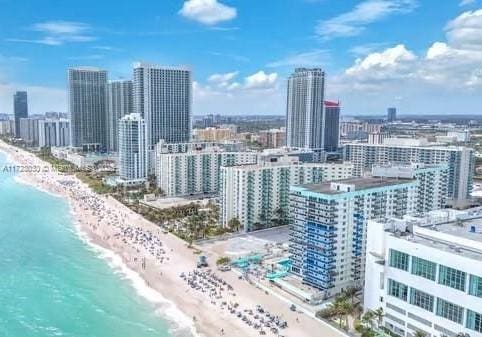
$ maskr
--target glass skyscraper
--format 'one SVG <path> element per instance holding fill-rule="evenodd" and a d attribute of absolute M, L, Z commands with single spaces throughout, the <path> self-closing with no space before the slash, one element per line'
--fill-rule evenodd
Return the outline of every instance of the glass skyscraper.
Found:
<path fill-rule="evenodd" d="M 107 146 L 107 131 L 106 127 L 107 115 L 107 102 L 106 98 L 107 90 L 107 71 L 89 67 L 80 67 L 68 69 L 69 95 L 69 108 L 71 119 L 71 146 L 81 148 L 86 151 L 94 151 L 105 150 Z"/>
<path fill-rule="evenodd" d="M 28 105 L 27 92 L 25 91 L 17 91 L 14 95 L 14 108 L 15 130 L 15 135 L 16 137 L 20 137 L 20 119 L 23 118 L 27 118 L 28 116 Z"/>

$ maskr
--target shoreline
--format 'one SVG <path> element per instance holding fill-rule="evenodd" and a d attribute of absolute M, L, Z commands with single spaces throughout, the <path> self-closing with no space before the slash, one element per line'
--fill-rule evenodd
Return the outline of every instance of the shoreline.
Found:
<path fill-rule="evenodd" d="M 235 289 L 231 291 L 218 292 L 215 298 L 185 283 L 180 275 L 193 273 L 196 269 L 196 256 L 192 248 L 187 248 L 187 243 L 171 234 L 164 234 L 160 227 L 148 221 L 110 196 L 98 195 L 74 176 L 62 174 L 53 170 L 51 166 L 34 155 L 0 141 L 0 151 L 6 154 L 9 161 L 17 165 L 36 165 L 51 168 L 39 173 L 17 173 L 14 178 L 41 191 L 63 198 L 68 202 L 77 235 L 115 270 L 131 282 L 137 294 L 159 307 L 155 311 L 169 324 L 174 323 L 178 328 L 169 329 L 170 333 L 177 335 L 181 330 L 194 336 L 228 336 L 232 337 L 243 336 L 250 337 L 259 336 L 259 331 L 249 326 L 239 318 L 229 312 L 227 303 L 238 303 L 240 308 L 253 309 L 259 304 L 273 312 L 288 323 L 288 327 L 280 332 L 285 337 L 311 337 L 313 331 L 317 331 L 324 337 L 340 337 L 345 335 L 335 331 L 330 327 L 300 312 L 292 312 L 286 302 L 239 279 L 237 274 L 233 272 L 221 273 L 213 271 Z M 209 259 L 215 262 L 216 256 L 211 253 L 207 253 Z M 265 336 L 278 336 L 268 329 Z"/>

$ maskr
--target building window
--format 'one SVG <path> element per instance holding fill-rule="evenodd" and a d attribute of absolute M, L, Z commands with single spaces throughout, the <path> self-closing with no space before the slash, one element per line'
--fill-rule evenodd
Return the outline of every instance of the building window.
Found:
<path fill-rule="evenodd" d="M 467 310 L 467 312 L 466 327 L 472 330 L 474 330 L 478 332 L 482 332 L 482 314 L 477 313 L 470 310 Z"/>
<path fill-rule="evenodd" d="M 433 281 L 435 281 L 436 275 L 436 264 L 430 261 L 420 258 L 413 256 L 412 255 L 412 260 L 411 273 L 415 275 L 423 277 Z"/>
<path fill-rule="evenodd" d="M 438 283 L 447 286 L 463 291 L 465 291 L 465 287 L 466 273 L 462 271 L 452 268 L 440 265 L 439 270 L 439 278 Z"/>
<path fill-rule="evenodd" d="M 412 288 L 410 290 L 410 304 L 417 306 L 431 312 L 433 312 L 434 304 L 434 298 L 433 296 L 419 290 Z"/>
<path fill-rule="evenodd" d="M 390 249 L 389 263 L 391 267 L 394 267 L 403 270 L 408 271 L 409 259 L 409 255 L 396 250 Z"/>
<path fill-rule="evenodd" d="M 460 324 L 462 324 L 464 308 L 449 302 L 439 298 L 437 300 L 437 307 L 436 314 L 439 316 Z"/>
<path fill-rule="evenodd" d="M 391 279 L 388 279 L 388 293 L 389 295 L 400 299 L 404 301 L 407 301 L 408 290 L 408 286 L 398 282 Z"/>
<path fill-rule="evenodd" d="M 474 296 L 481 297 L 482 297 L 482 278 L 477 276 L 471 275 L 470 274 L 469 283 L 469 294 Z"/>

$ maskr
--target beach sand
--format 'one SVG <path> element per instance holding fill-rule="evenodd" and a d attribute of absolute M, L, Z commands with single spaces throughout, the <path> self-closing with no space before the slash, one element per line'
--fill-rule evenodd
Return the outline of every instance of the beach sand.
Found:
<path fill-rule="evenodd" d="M 233 291 L 222 291 L 222 299 L 210 298 L 207 292 L 202 292 L 192 288 L 180 277 L 181 272 L 187 274 L 194 270 L 198 256 L 185 242 L 171 234 L 164 234 L 158 226 L 146 220 L 120 203 L 112 197 L 97 195 L 75 177 L 57 172 L 50 165 L 31 154 L 0 141 L 0 150 L 8 155 L 10 161 L 16 165 L 28 167 L 39 167 L 39 172 L 19 172 L 16 177 L 20 181 L 45 191 L 60 196 L 69 202 L 78 229 L 93 244 L 101 247 L 120 257 L 125 265 L 140 276 L 147 286 L 158 293 L 174 305 L 163 316 L 172 319 L 185 328 L 190 325 L 193 334 L 209 337 L 220 336 L 260 336 L 259 332 L 228 311 L 227 306 L 220 302 L 239 303 L 238 310 L 249 309 L 254 311 L 257 304 L 286 321 L 289 327 L 279 331 L 281 336 L 298 337 L 312 336 L 331 337 L 345 336 L 327 324 L 299 312 L 290 311 L 289 304 L 275 296 L 268 294 L 245 281 L 239 279 L 235 272 L 214 272 L 233 287 Z M 266 336 L 279 336 L 265 328 Z"/>

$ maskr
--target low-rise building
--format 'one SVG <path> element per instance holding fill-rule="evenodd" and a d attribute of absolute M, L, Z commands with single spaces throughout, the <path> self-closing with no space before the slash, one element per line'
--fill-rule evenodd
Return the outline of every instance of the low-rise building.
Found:
<path fill-rule="evenodd" d="M 382 326 L 388 329 L 396 336 L 410 337 L 420 330 L 427 336 L 448 336 L 453 337 L 460 333 L 466 333 L 473 337 L 482 337 L 482 209 L 462 211 L 447 210 L 432 212 L 421 218 L 408 217 L 403 220 L 391 220 L 383 222 L 369 221 L 367 233 L 367 267 L 365 271 L 364 304 L 365 310 L 375 310 L 381 307 L 385 313 L 382 319 Z"/>

